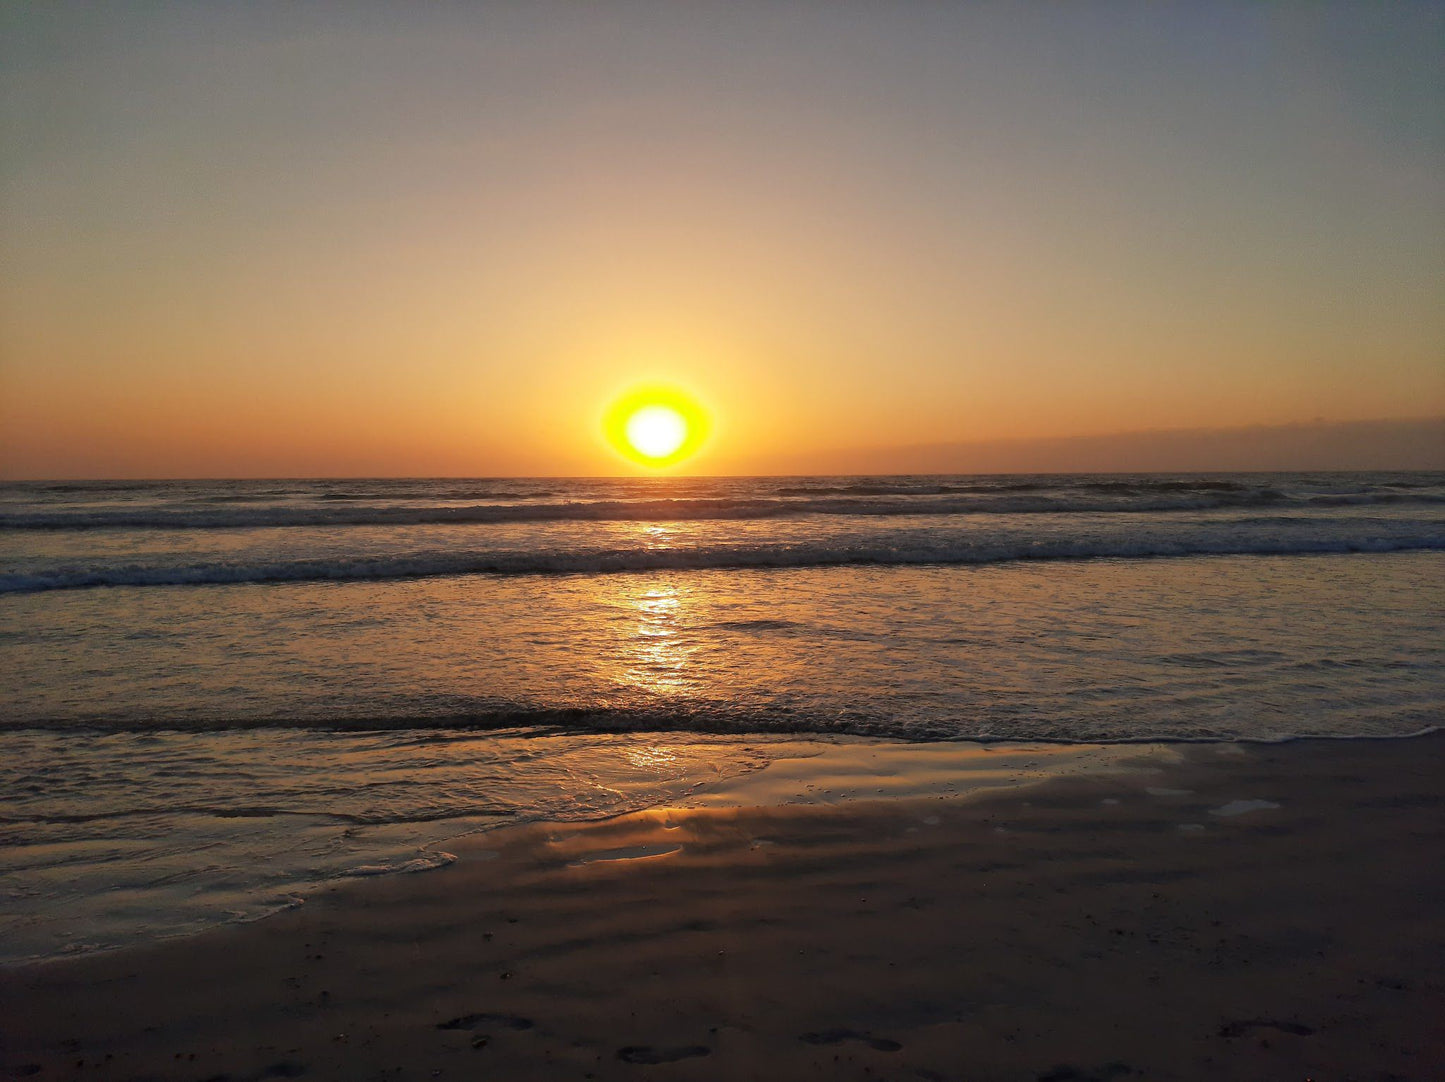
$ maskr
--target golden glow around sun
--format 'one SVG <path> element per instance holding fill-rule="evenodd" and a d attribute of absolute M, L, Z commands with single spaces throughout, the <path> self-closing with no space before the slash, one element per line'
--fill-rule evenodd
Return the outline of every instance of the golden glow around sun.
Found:
<path fill-rule="evenodd" d="M 670 466 L 689 457 L 699 448 L 707 435 L 707 415 L 694 399 L 674 388 L 652 386 L 631 391 L 612 404 L 603 419 L 603 431 L 610 445 L 630 461 L 650 467 Z"/>

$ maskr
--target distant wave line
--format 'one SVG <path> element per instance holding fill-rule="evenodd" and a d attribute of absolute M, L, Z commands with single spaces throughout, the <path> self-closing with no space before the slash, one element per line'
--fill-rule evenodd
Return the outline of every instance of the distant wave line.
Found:
<path fill-rule="evenodd" d="M 158 529 L 163 530 L 424 525 L 567 521 L 681 521 L 771 519 L 814 515 L 878 517 L 994 514 L 1149 513 L 1240 508 L 1315 508 L 1410 504 L 1445 505 L 1445 494 L 1390 492 L 1290 496 L 1273 489 L 1134 499 L 1005 496 L 968 498 L 925 496 L 806 498 L 729 498 L 577 501 L 558 503 L 477 504 L 465 506 L 327 506 L 207 509 L 21 512 L 0 514 L 0 530 Z"/>
<path fill-rule="evenodd" d="M 1070 540 L 906 548 L 878 544 L 846 547 L 772 545 L 660 550 L 600 550 L 547 553 L 499 552 L 434 552 L 409 556 L 351 560 L 306 560 L 261 564 L 202 564 L 174 567 L 127 566 L 0 574 L 0 594 L 108 587 L 136 587 L 397 580 L 476 575 L 533 575 L 600 574 L 650 571 L 848 566 L 979 565 L 1029 561 L 1064 561 L 1109 558 L 1155 558 L 1236 555 L 1274 556 L 1396 552 L 1445 549 L 1445 534 L 1418 534 L 1388 538 L 1200 539 L 1094 542 Z"/>

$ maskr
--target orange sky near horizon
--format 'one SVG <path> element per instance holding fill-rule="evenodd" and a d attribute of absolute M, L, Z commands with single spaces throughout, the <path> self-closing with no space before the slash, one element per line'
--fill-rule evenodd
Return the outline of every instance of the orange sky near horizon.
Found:
<path fill-rule="evenodd" d="M 675 383 L 705 403 L 716 429 L 687 472 L 775 472 L 803 453 L 901 445 L 1445 414 L 1445 80 L 1437 63 L 1445 16 L 1426 7 L 1221 7 L 1212 14 L 1166 5 L 752 8 L 623 4 L 505 9 L 11 8 L 4 13 L 0 345 L 0 476 L 592 475 L 637 471 L 605 445 L 599 422 L 610 401 L 637 383 Z"/>

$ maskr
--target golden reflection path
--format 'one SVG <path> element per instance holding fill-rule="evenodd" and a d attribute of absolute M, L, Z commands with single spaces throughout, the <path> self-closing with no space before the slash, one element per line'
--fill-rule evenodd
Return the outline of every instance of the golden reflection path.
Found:
<path fill-rule="evenodd" d="M 627 644 L 625 679 L 634 688 L 669 697 L 685 695 L 697 687 L 688 670 L 689 655 L 693 652 L 682 623 L 684 593 L 673 584 L 654 584 L 638 588 L 630 599 L 636 611 L 637 620 L 634 634 Z"/>

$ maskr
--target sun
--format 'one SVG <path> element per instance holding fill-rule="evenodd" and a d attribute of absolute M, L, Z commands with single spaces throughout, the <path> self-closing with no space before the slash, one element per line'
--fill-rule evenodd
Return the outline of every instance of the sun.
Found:
<path fill-rule="evenodd" d="M 677 410 L 665 405 L 649 405 L 638 410 L 630 416 L 625 425 L 626 440 L 633 451 L 647 459 L 663 459 L 674 453 L 687 438 L 687 421 Z"/>
<path fill-rule="evenodd" d="M 708 421 L 706 413 L 692 397 L 674 387 L 650 386 L 633 390 L 619 397 L 607 410 L 602 423 L 603 432 L 609 444 L 624 457 L 635 463 L 650 467 L 667 467 L 682 461 L 697 451 L 707 435 Z"/>

